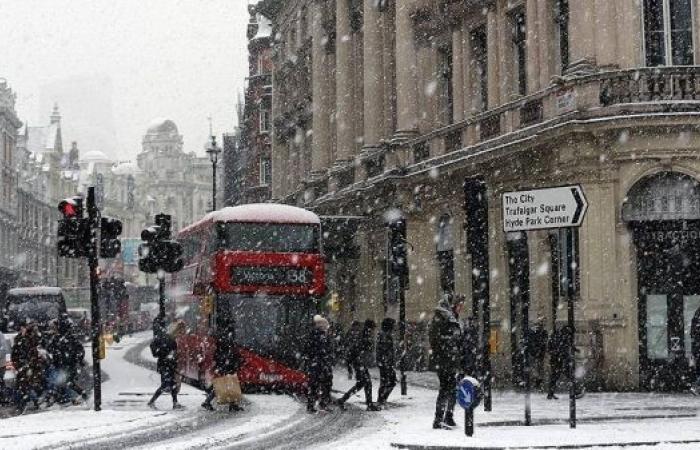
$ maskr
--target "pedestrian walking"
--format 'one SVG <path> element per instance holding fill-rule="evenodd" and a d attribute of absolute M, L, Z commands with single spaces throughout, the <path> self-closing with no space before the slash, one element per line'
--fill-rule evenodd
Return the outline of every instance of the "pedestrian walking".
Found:
<path fill-rule="evenodd" d="M 355 373 L 356 380 L 356 384 L 341 397 L 338 401 L 338 405 L 342 408 L 347 400 L 354 394 L 360 390 L 364 389 L 366 403 L 368 411 L 377 411 L 381 409 L 372 402 L 372 385 L 369 370 L 374 354 L 374 332 L 376 325 L 374 321 L 368 319 L 364 323 L 359 339 L 349 342 L 348 360 Z"/>
<path fill-rule="evenodd" d="M 333 367 L 334 357 L 333 338 L 330 334 L 329 323 L 325 318 L 320 315 L 316 315 L 313 319 L 313 326 L 308 337 L 306 351 L 306 363 L 309 382 L 307 393 L 307 412 L 312 413 L 317 412 L 316 407 L 317 401 L 320 410 L 328 410 L 331 401 L 330 394 L 333 378 Z"/>
<path fill-rule="evenodd" d="M 19 413 L 23 413 L 28 403 L 32 402 L 37 410 L 39 407 L 39 396 L 43 388 L 46 369 L 45 362 L 39 353 L 40 337 L 38 330 L 35 325 L 28 322 L 26 322 L 21 325 L 19 333 L 15 339 L 11 355 L 11 359 L 17 371 L 16 384 L 17 388 L 17 409 Z"/>
<path fill-rule="evenodd" d="M 550 378 L 547 399 L 559 399 L 555 394 L 557 384 L 560 378 L 566 373 L 570 360 L 570 347 L 572 343 L 573 336 L 569 325 L 557 325 L 551 335 L 548 344 L 548 348 L 550 356 Z"/>
<path fill-rule="evenodd" d="M 547 349 L 547 343 L 548 337 L 542 320 L 538 320 L 534 328 L 530 330 L 528 342 L 528 352 L 532 369 L 532 378 L 533 384 L 540 389 L 544 385 L 545 375 L 545 366 L 544 366 Z"/>
<path fill-rule="evenodd" d="M 217 329 L 216 336 L 216 347 L 214 351 L 214 377 L 218 377 L 237 374 L 241 364 L 241 360 L 236 341 L 235 323 L 231 320 Z M 202 407 L 208 410 L 214 410 L 212 403 L 216 395 L 213 384 L 206 388 L 207 395 Z M 237 403 L 229 403 L 229 412 L 243 410 Z"/>
<path fill-rule="evenodd" d="M 456 376 L 462 362 L 462 343 L 461 328 L 457 316 L 461 305 L 453 301 L 454 297 L 450 294 L 444 294 L 436 308 L 431 322 L 429 335 L 432 354 L 432 360 L 436 368 L 439 381 L 439 391 L 436 403 L 436 408 L 433 429 L 449 429 L 456 426 L 453 414 L 455 403 Z"/>
<path fill-rule="evenodd" d="M 85 365 L 85 350 L 81 341 L 79 332 L 76 327 L 67 316 L 62 316 L 58 322 L 59 347 L 63 355 L 63 360 L 61 365 L 65 375 L 65 385 L 69 392 L 75 396 L 80 396 L 84 402 L 88 397 L 87 392 L 81 387 L 78 380 Z"/>
<path fill-rule="evenodd" d="M 182 407 L 178 402 L 178 385 L 176 376 L 177 364 L 177 346 L 176 339 L 166 331 L 164 318 L 159 317 L 155 319 L 153 326 L 154 338 L 151 344 L 151 350 L 153 355 L 157 360 L 157 371 L 160 375 L 161 379 L 160 385 L 148 403 L 148 407 L 155 408 L 155 401 L 159 398 L 161 394 L 168 391 L 171 393 L 173 404 L 173 409 L 182 409 Z"/>
<path fill-rule="evenodd" d="M 690 331 L 691 341 L 691 351 L 694 361 L 696 378 L 695 385 L 691 387 L 691 392 L 695 395 L 700 395 L 700 308 L 698 308 L 695 313 L 691 321 L 691 327 Z"/>
<path fill-rule="evenodd" d="M 345 334 L 343 340 L 343 357 L 347 368 L 348 374 L 348 379 L 351 380 L 353 379 L 353 367 L 350 360 L 350 350 L 353 344 L 360 340 L 362 329 L 362 325 L 360 321 L 352 321 L 350 326 L 348 330 Z"/>
<path fill-rule="evenodd" d="M 381 407 L 385 405 L 388 398 L 396 384 L 397 380 L 395 369 L 395 357 L 396 351 L 393 336 L 395 321 L 391 318 L 384 318 L 381 324 L 381 329 L 377 337 L 376 356 L 376 360 L 380 376 L 377 404 Z"/>
<path fill-rule="evenodd" d="M 480 356 L 479 331 L 476 317 L 470 316 L 464 323 L 462 334 L 462 351 L 463 357 L 462 368 L 464 375 L 475 377 L 478 377 Z"/>

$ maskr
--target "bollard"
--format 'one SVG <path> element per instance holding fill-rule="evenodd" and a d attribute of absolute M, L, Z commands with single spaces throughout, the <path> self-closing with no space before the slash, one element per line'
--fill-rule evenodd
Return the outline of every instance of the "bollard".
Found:
<path fill-rule="evenodd" d="M 474 430 L 474 417 L 473 408 L 468 408 L 470 409 L 465 410 L 465 434 L 470 437 L 473 436 Z"/>
<path fill-rule="evenodd" d="M 473 436 L 474 430 L 474 410 L 480 403 L 482 396 L 479 382 L 474 378 L 466 375 L 458 384 L 456 392 L 457 401 L 461 407 L 465 410 L 465 434 L 470 437 Z"/>

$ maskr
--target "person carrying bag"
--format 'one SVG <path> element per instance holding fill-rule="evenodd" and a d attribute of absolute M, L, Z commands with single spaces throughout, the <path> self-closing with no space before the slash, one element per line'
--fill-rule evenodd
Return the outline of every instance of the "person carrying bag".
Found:
<path fill-rule="evenodd" d="M 206 389 L 207 395 L 202 407 L 208 410 L 213 410 L 212 401 L 216 398 L 218 404 L 229 404 L 229 411 L 239 411 L 243 409 L 240 406 L 242 398 L 242 392 L 237 373 L 240 367 L 240 357 L 235 340 L 235 325 L 232 321 L 217 329 L 216 346 L 214 354 L 214 378 L 211 385 Z"/>

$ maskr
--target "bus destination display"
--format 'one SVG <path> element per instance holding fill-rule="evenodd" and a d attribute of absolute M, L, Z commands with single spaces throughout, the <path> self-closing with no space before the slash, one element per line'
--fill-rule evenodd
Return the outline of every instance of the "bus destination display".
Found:
<path fill-rule="evenodd" d="M 312 282 L 312 274 L 311 270 L 304 268 L 278 267 L 257 267 L 250 266 L 246 267 L 236 267 L 232 268 L 232 280 L 234 285 L 252 285 L 275 286 L 302 286 Z"/>

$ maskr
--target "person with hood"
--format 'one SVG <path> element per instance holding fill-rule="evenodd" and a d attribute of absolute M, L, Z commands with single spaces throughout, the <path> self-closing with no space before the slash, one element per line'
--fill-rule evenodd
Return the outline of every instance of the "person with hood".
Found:
<path fill-rule="evenodd" d="M 376 350 L 376 360 L 380 376 L 380 382 L 377 403 L 380 407 L 386 404 L 387 399 L 394 388 L 396 384 L 397 380 L 395 369 L 395 358 L 396 348 L 395 350 L 393 335 L 395 323 L 394 319 L 390 318 L 384 318 L 381 324 L 381 329 L 378 335 Z"/>
<path fill-rule="evenodd" d="M 429 336 L 432 353 L 432 360 L 435 366 L 439 381 L 439 386 L 433 429 L 452 428 L 456 426 L 453 414 L 455 403 L 456 376 L 462 362 L 462 343 L 461 328 L 457 316 L 458 309 L 461 305 L 453 303 L 453 296 L 448 293 L 443 295 L 435 310 L 430 326 Z"/>
<path fill-rule="evenodd" d="M 372 402 L 372 385 L 369 370 L 374 354 L 374 338 L 373 334 L 377 324 L 372 320 L 368 319 L 364 323 L 361 334 L 358 340 L 351 342 L 348 351 L 348 360 L 353 368 L 356 378 L 356 384 L 341 397 L 337 403 L 342 409 L 345 403 L 352 395 L 361 390 L 364 389 L 366 403 L 368 411 L 377 411 L 381 409 Z"/>
<path fill-rule="evenodd" d="M 348 330 L 345 334 L 343 340 L 343 356 L 348 372 L 348 379 L 351 380 L 353 379 L 353 368 L 349 356 L 349 352 L 352 345 L 360 339 L 362 328 L 362 324 L 358 321 L 352 321 L 350 326 Z"/>
<path fill-rule="evenodd" d="M 695 313 L 691 321 L 690 335 L 691 337 L 691 351 L 695 364 L 695 368 L 696 378 L 695 385 L 691 387 L 691 392 L 695 395 L 700 395 L 700 308 L 698 308 Z"/>
<path fill-rule="evenodd" d="M 165 391 L 170 391 L 173 403 L 173 409 L 180 409 L 184 408 L 178 402 L 177 394 L 178 396 L 177 376 L 176 372 L 177 368 L 177 344 L 175 338 L 167 332 L 163 317 L 157 317 L 154 321 L 153 329 L 154 337 L 150 347 L 153 355 L 157 360 L 157 371 L 160 375 L 161 379 L 160 385 L 148 403 L 149 407 L 155 409 L 155 402 Z"/>
<path fill-rule="evenodd" d="M 219 377 L 227 375 L 233 375 L 237 373 L 241 365 L 241 360 L 236 342 L 235 322 L 229 320 L 223 326 L 218 328 L 216 334 L 216 347 L 214 351 L 214 376 Z M 208 410 L 214 410 L 212 403 L 216 395 L 212 384 L 206 389 L 207 395 L 202 407 Z M 234 403 L 229 403 L 229 412 L 234 411 L 239 411 L 243 408 Z"/>
<path fill-rule="evenodd" d="M 310 413 L 316 413 L 316 402 L 318 402 L 320 410 L 328 410 L 330 402 L 330 392 L 332 387 L 333 373 L 333 339 L 329 332 L 329 321 L 320 315 L 315 315 L 313 319 L 313 326 L 308 338 L 306 351 L 307 371 L 309 378 L 309 382 L 307 396 L 307 411 Z"/>

